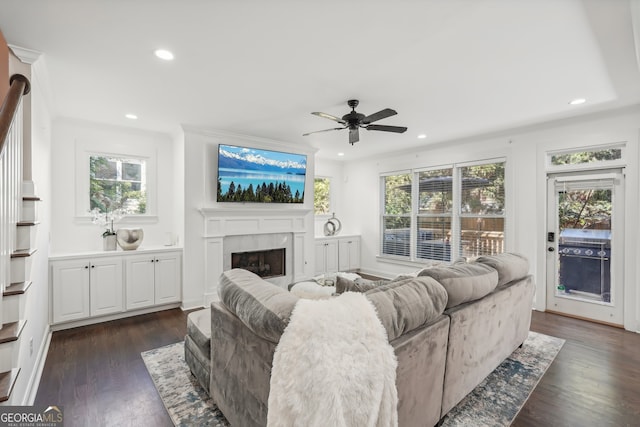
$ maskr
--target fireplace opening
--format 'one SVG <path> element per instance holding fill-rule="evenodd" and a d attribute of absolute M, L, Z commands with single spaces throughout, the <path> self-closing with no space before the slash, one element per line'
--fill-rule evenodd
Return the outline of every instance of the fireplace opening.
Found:
<path fill-rule="evenodd" d="M 285 276 L 285 248 L 273 249 L 256 251 L 231 253 L 231 267 L 244 269 L 254 273 L 263 278 L 267 278 Z"/>

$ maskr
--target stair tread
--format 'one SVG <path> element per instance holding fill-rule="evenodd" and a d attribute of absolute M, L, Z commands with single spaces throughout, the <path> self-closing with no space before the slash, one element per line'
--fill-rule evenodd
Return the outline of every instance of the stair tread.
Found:
<path fill-rule="evenodd" d="M 11 283 L 11 285 L 7 287 L 3 293 L 3 296 L 10 296 L 15 295 L 24 294 L 31 285 L 33 283 L 30 281 L 24 281 L 26 282 L 21 282 Z"/>
<path fill-rule="evenodd" d="M 16 258 L 29 257 L 34 254 L 37 250 L 38 249 L 21 249 L 15 251 L 11 253 L 11 258 Z"/>
<path fill-rule="evenodd" d="M 0 403 L 8 400 L 12 392 L 14 386 L 16 382 L 18 376 L 20 372 L 20 368 L 14 368 L 9 371 L 0 373 Z"/>
<path fill-rule="evenodd" d="M 0 344 L 8 343 L 9 342 L 16 341 L 19 337 L 26 323 L 26 320 L 22 320 L 20 321 L 4 324 L 2 329 L 0 331 Z"/>
<path fill-rule="evenodd" d="M 23 201 L 41 201 L 40 197 L 36 196 L 23 196 Z"/>
<path fill-rule="evenodd" d="M 16 226 L 34 226 L 39 224 L 41 222 L 37 221 L 20 221 L 16 223 Z"/>

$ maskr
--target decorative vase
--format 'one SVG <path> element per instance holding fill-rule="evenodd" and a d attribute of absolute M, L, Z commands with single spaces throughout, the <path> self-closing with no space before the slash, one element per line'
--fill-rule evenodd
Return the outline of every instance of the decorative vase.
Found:
<path fill-rule="evenodd" d="M 144 235 L 144 231 L 140 228 L 119 228 L 116 233 L 117 237 L 117 241 L 120 247 L 124 250 L 134 250 L 138 248 L 142 242 Z"/>
<path fill-rule="evenodd" d="M 106 251 L 115 251 L 117 248 L 117 244 L 116 246 L 117 239 L 115 234 L 109 234 L 111 235 L 107 235 L 103 236 L 103 250 Z"/>
<path fill-rule="evenodd" d="M 328 219 L 326 223 L 324 225 L 324 233 L 326 236 L 330 236 L 337 235 L 341 230 L 341 223 L 338 218 L 335 217 L 335 213 L 333 213 L 332 217 Z"/>

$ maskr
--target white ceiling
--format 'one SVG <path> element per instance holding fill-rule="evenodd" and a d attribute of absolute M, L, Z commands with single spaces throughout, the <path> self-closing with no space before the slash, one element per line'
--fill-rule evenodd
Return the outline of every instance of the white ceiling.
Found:
<path fill-rule="evenodd" d="M 344 160 L 399 150 L 640 103 L 640 81 L 632 19 L 638 0 L 403 0 L 399 1 L 331 0 L 308 2 L 289 0 L 181 0 L 2 0 L 0 7 L 0 28 L 10 44 L 42 52 L 52 90 L 51 103 L 54 115 L 171 133 L 183 125 L 223 130 L 316 147 L 321 157 L 336 158 L 337 151 L 345 152 Z M 361 141 L 350 147 L 346 130 L 303 137 L 302 133 L 334 127 L 334 122 L 308 114 L 317 110 L 341 117 L 348 112 L 347 99 L 360 99 L 359 113 L 369 114 L 388 107 L 398 111 L 398 115 L 376 123 L 409 127 L 405 134 L 361 131 Z M 158 47 L 168 48 L 176 54 L 174 62 L 163 62 L 151 54 Z M 567 103 L 578 96 L 588 99 L 587 104 L 572 106 Z M 127 112 L 139 115 L 135 122 L 123 117 Z M 425 140 L 416 139 L 421 132 L 429 135 Z"/>

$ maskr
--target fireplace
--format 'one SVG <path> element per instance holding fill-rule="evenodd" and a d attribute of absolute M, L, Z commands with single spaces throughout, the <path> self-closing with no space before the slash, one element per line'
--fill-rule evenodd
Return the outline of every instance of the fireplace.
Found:
<path fill-rule="evenodd" d="M 265 280 L 285 288 L 294 281 L 293 274 L 293 233 L 267 233 L 263 234 L 251 234 L 227 236 L 223 237 L 222 260 L 222 272 L 233 268 L 242 268 L 257 274 Z"/>
<path fill-rule="evenodd" d="M 278 249 L 259 250 L 255 251 L 235 252 L 231 253 L 231 267 L 245 269 L 263 278 L 281 277 L 286 275 L 286 248 L 276 248 Z"/>

